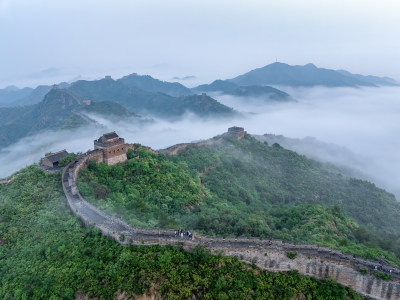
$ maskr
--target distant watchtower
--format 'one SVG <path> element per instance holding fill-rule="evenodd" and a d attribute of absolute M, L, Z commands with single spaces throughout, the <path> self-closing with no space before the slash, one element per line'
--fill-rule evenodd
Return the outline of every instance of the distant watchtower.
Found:
<path fill-rule="evenodd" d="M 127 148 L 124 139 L 119 137 L 115 132 L 111 132 L 102 135 L 98 140 L 94 140 L 94 149 L 101 149 L 103 152 L 103 158 L 104 162 L 108 165 L 112 165 L 116 164 L 120 162 L 125 162 L 127 159 Z"/>
<path fill-rule="evenodd" d="M 246 132 L 245 130 L 244 132 L 244 128 L 240 127 L 237 127 L 236 126 L 228 128 L 228 134 L 233 137 L 237 138 L 239 140 L 243 138 Z"/>

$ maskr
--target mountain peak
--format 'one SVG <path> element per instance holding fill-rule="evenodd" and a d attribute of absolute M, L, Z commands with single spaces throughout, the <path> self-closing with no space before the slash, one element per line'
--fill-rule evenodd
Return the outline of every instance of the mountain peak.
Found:
<path fill-rule="evenodd" d="M 6 87 L 3 89 L 6 91 L 16 91 L 20 90 L 19 88 L 14 85 L 10 85 Z"/>
<path fill-rule="evenodd" d="M 76 106 L 81 104 L 81 99 L 73 95 L 68 91 L 64 89 L 53 88 L 48 92 L 43 100 L 42 105 L 53 105 L 57 103 L 58 104 L 62 106 L 63 108 L 72 106 Z"/>
<path fill-rule="evenodd" d="M 313 68 L 317 69 L 317 68 L 313 63 L 309 63 L 304 66 L 304 67 L 309 68 Z"/>
<path fill-rule="evenodd" d="M 398 83 L 392 79 L 383 77 L 369 76 L 360 75 L 341 70 L 340 71 L 320 68 L 311 63 L 301 66 L 298 65 L 294 66 L 278 62 L 276 62 L 261 68 L 255 69 L 229 80 L 234 83 L 241 86 L 262 85 L 309 86 L 347 87 L 370 86 L 391 86 L 398 85 Z"/>
<path fill-rule="evenodd" d="M 177 82 L 167 82 L 159 80 L 154 78 L 149 75 L 140 75 L 136 73 L 132 73 L 132 74 L 125 76 L 118 80 L 120 82 L 129 87 L 138 88 L 145 91 L 150 92 L 156 93 L 158 92 L 166 94 L 172 96 L 180 96 L 187 95 L 191 94 L 190 90 L 181 84 Z"/>

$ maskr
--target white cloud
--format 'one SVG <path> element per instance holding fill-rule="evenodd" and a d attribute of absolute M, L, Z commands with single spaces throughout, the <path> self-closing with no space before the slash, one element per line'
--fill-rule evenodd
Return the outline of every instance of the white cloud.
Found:
<path fill-rule="evenodd" d="M 348 166 L 355 166 L 374 179 L 378 185 L 400 195 L 400 138 L 400 122 L 398 122 L 400 113 L 400 88 L 362 88 L 358 89 L 344 88 L 331 89 L 325 88 L 314 88 L 310 89 L 291 89 L 286 91 L 297 98 L 297 103 L 267 104 L 229 96 L 215 96 L 223 103 L 247 113 L 247 117 L 234 120 L 213 119 L 205 121 L 188 113 L 181 121 L 169 122 L 162 119 L 140 125 L 136 122 L 125 120 L 116 123 L 97 116 L 90 116 L 105 126 L 101 128 L 90 128 L 74 131 L 48 132 L 24 139 L 0 152 L 0 178 L 24 166 L 38 160 L 47 152 L 60 150 L 65 148 L 69 151 L 85 151 L 93 148 L 93 140 L 99 137 L 103 132 L 115 131 L 130 143 L 140 143 L 158 149 L 181 143 L 207 139 L 226 131 L 228 127 L 235 125 L 242 126 L 251 134 L 262 134 L 266 133 L 279 134 L 294 138 L 315 137 L 321 141 L 344 146 L 359 156 L 363 163 L 348 161 Z"/>
<path fill-rule="evenodd" d="M 198 77 L 198 83 L 210 81 L 216 78 L 228 78 L 277 60 L 293 64 L 303 64 L 312 62 L 321 67 L 346 69 L 363 74 L 387 75 L 400 79 L 400 41 L 397 37 L 400 26 L 400 6 L 398 1 L 362 1 L 328 0 L 319 2 L 308 0 L 258 1 L 192 1 L 180 0 L 164 1 L 160 0 L 142 1 L 77 1 L 19 0 L 9 1 L 1 0 L 0 5 L 0 34 L 1 38 L 0 57 L 0 87 L 12 84 L 53 84 L 44 78 L 34 81 L 21 78 L 44 69 L 53 68 L 63 69 L 64 75 L 57 80 L 68 80 L 81 73 L 84 78 L 108 75 L 119 76 L 134 72 L 149 74 L 167 80 L 174 76 L 193 74 Z M 170 68 L 153 67 L 167 64 Z"/>

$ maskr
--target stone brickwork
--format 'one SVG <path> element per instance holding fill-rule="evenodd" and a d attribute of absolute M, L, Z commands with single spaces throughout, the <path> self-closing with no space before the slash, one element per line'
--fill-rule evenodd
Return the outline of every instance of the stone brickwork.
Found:
<path fill-rule="evenodd" d="M 215 252 L 223 251 L 223 255 L 235 257 L 244 262 L 256 265 L 262 269 L 274 272 L 279 271 L 297 270 L 300 274 L 320 278 L 325 278 L 329 277 L 344 285 L 352 287 L 357 293 L 376 299 L 400 299 L 400 269 L 377 262 L 354 257 L 350 254 L 342 253 L 337 249 L 330 249 L 326 246 L 286 243 L 279 240 L 272 240 L 272 244 L 268 245 L 268 240 L 261 240 L 257 238 L 211 238 L 194 234 L 193 240 L 183 239 L 174 235 L 174 230 L 134 228 L 117 217 L 106 214 L 86 201 L 80 194 L 77 188 L 76 181 L 80 170 L 86 167 L 88 159 L 94 159 L 98 162 L 103 161 L 103 152 L 100 148 L 86 153 L 64 168 L 62 176 L 62 185 L 69 205 L 73 213 L 82 220 L 85 225 L 92 225 L 96 227 L 106 236 L 122 244 L 141 245 L 171 245 L 182 244 L 185 249 L 189 250 L 196 246 L 201 245 Z M 383 273 L 387 273 L 391 270 L 392 281 L 384 281 L 373 276 L 375 266 L 381 268 Z M 288 251 L 298 253 L 294 259 L 290 259 L 286 256 Z M 360 273 L 360 267 L 367 270 L 366 276 Z M 136 149 L 134 145 L 128 145 L 128 148 Z"/>
<path fill-rule="evenodd" d="M 127 154 L 126 156 L 127 151 L 127 147 L 123 144 L 121 145 L 116 145 L 103 150 L 104 154 L 104 162 L 108 165 L 114 165 L 121 162 L 125 162 L 127 159 Z"/>
<path fill-rule="evenodd" d="M 241 127 L 237 127 L 236 126 L 228 128 L 228 134 L 233 137 L 234 137 L 239 140 L 243 138 L 247 132 L 243 130 L 245 129 Z"/>
<path fill-rule="evenodd" d="M 103 151 L 103 161 L 108 165 L 114 165 L 121 162 L 125 162 L 127 159 L 126 155 L 128 148 L 125 143 L 124 139 L 120 137 L 114 132 L 103 134 L 99 139 L 94 141 L 94 146 L 95 150 L 99 150 Z"/>

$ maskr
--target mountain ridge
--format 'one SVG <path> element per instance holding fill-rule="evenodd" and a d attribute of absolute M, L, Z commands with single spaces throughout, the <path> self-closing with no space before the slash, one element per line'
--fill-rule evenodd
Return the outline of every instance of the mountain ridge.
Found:
<path fill-rule="evenodd" d="M 254 69 L 248 72 L 228 80 L 239 85 L 261 85 L 294 86 L 294 87 L 309 86 L 347 87 L 367 86 L 376 87 L 381 85 L 392 86 L 400 86 L 394 79 L 372 76 L 366 76 L 355 74 L 342 70 L 334 70 L 316 67 L 314 64 L 310 63 L 303 66 L 297 65 L 293 66 L 285 63 L 276 62 L 260 68 Z"/>
<path fill-rule="evenodd" d="M 220 92 L 223 94 L 236 96 L 241 97 L 252 97 L 265 98 L 266 100 L 279 101 L 289 101 L 293 100 L 287 93 L 275 88 L 268 86 L 251 85 L 247 86 L 240 86 L 236 84 L 231 81 L 225 80 L 215 80 L 210 84 L 206 84 L 200 85 L 192 89 L 193 92 Z"/>
<path fill-rule="evenodd" d="M 121 82 L 130 87 L 134 87 L 150 92 L 158 92 L 170 95 L 176 97 L 190 95 L 192 94 L 190 89 L 181 84 L 177 82 L 171 82 L 163 81 L 154 78 L 149 75 L 138 75 L 137 73 L 133 73 L 116 80 Z"/>
<path fill-rule="evenodd" d="M 107 79 L 103 79 L 95 81 L 78 81 L 72 84 L 68 89 L 71 92 L 82 97 L 90 99 L 94 101 L 114 101 L 124 106 L 130 110 L 140 114 L 148 114 L 166 118 L 175 119 L 183 116 L 186 112 L 190 112 L 202 117 L 221 115 L 230 116 L 237 114 L 234 110 L 220 103 L 216 100 L 208 96 L 200 95 L 194 95 L 175 97 L 159 92 L 155 93 L 146 91 L 136 87 L 128 86 L 119 80 Z"/>

